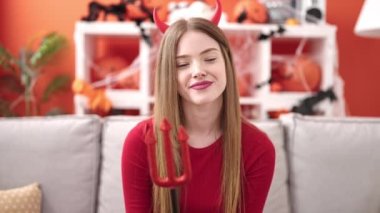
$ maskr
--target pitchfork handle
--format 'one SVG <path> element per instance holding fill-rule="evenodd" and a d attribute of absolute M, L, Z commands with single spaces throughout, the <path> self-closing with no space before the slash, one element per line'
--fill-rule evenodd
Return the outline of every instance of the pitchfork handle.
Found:
<path fill-rule="evenodd" d="M 179 204 L 177 193 L 177 189 L 175 188 L 171 188 L 173 189 L 170 189 L 171 198 L 173 213 L 180 213 Z"/>

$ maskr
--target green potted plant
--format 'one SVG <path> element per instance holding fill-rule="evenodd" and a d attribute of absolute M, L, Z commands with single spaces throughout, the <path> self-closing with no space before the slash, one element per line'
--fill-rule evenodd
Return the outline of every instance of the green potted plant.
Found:
<path fill-rule="evenodd" d="M 57 33 L 53 32 L 43 36 L 36 48 L 29 47 L 21 49 L 18 57 L 14 57 L 1 43 L 0 46 L 0 116 L 21 116 L 22 114 L 26 116 L 40 115 L 39 110 L 41 104 L 48 102 L 51 96 L 64 89 L 70 84 L 70 78 L 66 75 L 57 75 L 48 83 L 41 96 L 37 98 L 35 94 L 35 87 L 40 77 L 43 73 L 42 68 L 49 63 L 54 56 L 65 46 L 66 41 L 65 37 Z M 47 114 L 59 114 L 64 112 L 58 108 L 55 108 Z M 24 107 L 23 113 L 17 113 L 15 109 L 18 105 L 23 105 Z"/>

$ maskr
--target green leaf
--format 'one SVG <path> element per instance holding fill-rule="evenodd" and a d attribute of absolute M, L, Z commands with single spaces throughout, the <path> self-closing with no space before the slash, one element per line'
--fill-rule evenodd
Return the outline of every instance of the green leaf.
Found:
<path fill-rule="evenodd" d="M 36 52 L 31 56 L 30 61 L 31 66 L 37 68 L 41 66 L 46 64 L 52 57 L 55 53 L 56 53 L 63 47 L 66 42 L 66 41 L 65 37 L 54 32 L 47 35 L 43 38 L 42 42 Z"/>
<path fill-rule="evenodd" d="M 44 91 L 41 102 L 47 102 L 51 96 L 52 95 L 57 92 L 63 89 L 69 84 L 70 80 L 70 78 L 66 75 L 58 75 L 51 81 Z"/>
<path fill-rule="evenodd" d="M 13 64 L 14 64 L 16 60 L 14 58 L 1 44 L 0 47 L 0 66 L 2 67 L 7 71 L 11 71 L 15 72 L 14 67 L 13 69 Z"/>

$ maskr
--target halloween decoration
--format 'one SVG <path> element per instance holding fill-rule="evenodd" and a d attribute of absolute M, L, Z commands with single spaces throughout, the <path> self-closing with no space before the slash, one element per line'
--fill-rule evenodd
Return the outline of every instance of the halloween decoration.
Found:
<path fill-rule="evenodd" d="M 166 7 L 167 11 L 166 17 L 163 17 L 163 15 L 161 13 L 160 16 L 162 20 L 166 20 L 167 22 L 172 23 L 173 21 L 173 20 L 177 19 L 178 16 L 183 17 L 182 14 L 185 13 L 184 17 L 188 17 L 188 9 L 192 2 L 192 1 L 183 0 L 181 1 L 171 1 L 168 3 Z M 160 8 L 160 13 L 163 9 L 165 8 Z M 200 3 L 204 4 L 206 3 L 202 2 Z"/>
<path fill-rule="evenodd" d="M 323 18 L 323 14 L 320 8 L 317 7 L 318 3 L 318 0 L 312 0 L 312 6 L 310 7 L 306 10 L 306 14 L 305 18 L 306 22 L 313 23 L 318 23 Z"/>
<path fill-rule="evenodd" d="M 281 25 L 278 25 L 278 29 L 276 30 L 272 30 L 267 34 L 266 34 L 262 32 L 260 34 L 258 37 L 258 39 L 259 41 L 264 40 L 266 40 L 276 35 L 276 34 L 281 35 L 287 30 Z"/>
<path fill-rule="evenodd" d="M 276 119 L 280 117 L 280 115 L 285 114 L 292 112 L 297 113 L 304 115 L 319 115 L 324 113 L 322 112 L 321 112 L 316 109 L 319 104 L 323 101 L 327 99 L 331 102 L 337 101 L 337 97 L 332 88 L 329 89 L 325 91 L 320 91 L 315 94 L 308 97 L 300 101 L 299 105 L 293 106 L 292 109 L 281 109 L 268 111 L 268 117 L 272 119 Z"/>
<path fill-rule="evenodd" d="M 289 61 L 283 62 L 274 62 L 272 70 L 272 86 L 277 83 L 281 91 L 318 91 L 320 85 L 322 72 L 320 67 L 311 57 L 304 55 L 300 55 L 302 56 L 297 56 L 293 59 Z"/>
<path fill-rule="evenodd" d="M 303 115 L 315 115 L 319 114 L 315 109 L 316 105 L 322 101 L 326 99 L 327 99 L 331 102 L 336 101 L 337 97 L 334 92 L 332 88 L 329 89 L 325 91 L 320 91 L 316 94 L 306 98 L 302 100 L 298 106 L 294 106 L 291 110 L 292 112 L 299 113 Z"/>
<path fill-rule="evenodd" d="M 284 91 L 318 91 L 321 79 L 322 72 L 320 66 L 313 60 L 309 57 L 305 55 L 301 55 L 294 58 L 294 59 L 275 61 L 277 60 L 272 61 L 272 74 L 271 78 L 264 82 L 258 83 L 255 87 L 259 89 L 266 85 L 271 84 L 271 91 L 277 91 L 275 92 Z"/>
<path fill-rule="evenodd" d="M 124 77 L 122 73 L 127 70 L 130 63 L 123 58 L 119 56 L 107 56 L 96 59 L 91 67 L 91 82 L 96 82 L 104 80 L 108 81 L 108 85 L 105 85 L 109 88 L 118 89 L 139 89 L 139 79 L 140 73 L 135 71 L 131 74 Z"/>
<path fill-rule="evenodd" d="M 171 125 L 166 118 L 161 122 L 160 129 L 163 133 L 164 140 L 162 145 L 165 152 L 166 163 L 167 177 L 160 177 L 158 173 L 157 167 L 156 150 L 157 142 L 151 129 L 146 133 L 145 144 L 146 142 L 148 156 L 149 168 L 151 178 L 156 185 L 163 187 L 170 188 L 170 192 L 172 200 L 172 208 L 174 213 L 179 213 L 179 203 L 177 193 L 177 188 L 187 183 L 190 179 L 192 174 L 189 150 L 187 142 L 189 137 L 184 129 L 181 125 L 178 131 L 178 140 L 181 152 L 181 161 L 183 164 L 183 171 L 181 175 L 177 177 L 176 172 L 174 158 L 172 151 L 173 150 L 172 146 L 175 146 L 170 138 Z"/>
<path fill-rule="evenodd" d="M 134 21 L 143 21 L 149 18 L 153 23 L 152 10 L 153 12 L 153 7 L 158 5 L 150 5 L 146 4 L 144 0 L 122 0 L 117 4 L 112 4 L 108 5 L 102 4 L 96 1 L 91 1 L 88 6 L 89 14 L 80 20 L 87 21 L 97 21 L 102 12 L 103 14 L 103 20 L 107 20 L 108 15 L 115 15 L 119 21 L 129 20 Z"/>
<path fill-rule="evenodd" d="M 301 55 L 296 57 L 293 59 L 289 59 L 289 61 L 284 60 L 278 61 L 272 61 L 272 74 L 271 78 L 267 81 L 259 83 L 254 88 L 259 89 L 266 85 L 270 84 L 271 88 L 271 91 L 279 92 L 280 91 L 318 91 L 321 79 L 322 72 L 320 66 L 313 60 L 309 57 L 305 55 Z"/>
<path fill-rule="evenodd" d="M 165 32 L 169 26 L 161 20 L 159 16 L 158 15 L 158 11 L 155 9 L 154 8 L 153 15 L 154 21 L 158 28 L 162 33 L 166 33 Z M 222 10 L 220 0 L 216 0 L 217 4 L 216 6 L 216 10 L 210 21 L 214 23 L 216 25 L 218 25 L 219 22 L 221 17 Z"/>
<path fill-rule="evenodd" d="M 198 0 L 196 1 L 191 1 L 193 2 L 188 1 L 170 2 L 168 5 L 168 12 L 169 10 L 168 16 L 167 23 L 171 24 L 180 19 L 188 19 L 192 17 L 199 17 L 207 19 L 210 19 L 213 15 L 215 11 L 215 9 L 210 5 L 205 2 L 205 1 Z M 227 22 L 225 15 L 224 15 L 222 11 L 221 17 L 219 22 Z"/>
<path fill-rule="evenodd" d="M 122 0 L 119 4 L 115 4 L 105 5 L 95 1 L 91 1 L 88 6 L 89 14 L 81 19 L 84 21 L 93 21 L 97 20 L 102 12 L 104 13 L 103 19 L 107 21 L 107 16 L 111 14 L 116 16 L 119 21 L 123 21 L 125 20 L 126 12 L 126 3 Z"/>
<path fill-rule="evenodd" d="M 269 17 L 269 21 L 270 23 L 283 24 L 290 18 L 292 18 L 296 17 L 295 11 L 296 11 L 294 3 L 294 1 L 290 0 L 266 0 L 263 2 L 268 10 Z"/>
<path fill-rule="evenodd" d="M 141 23 L 146 20 L 153 22 L 153 17 L 152 13 L 153 9 L 157 4 L 154 5 L 146 3 L 146 1 L 142 0 L 121 0 L 119 4 L 104 5 L 95 1 L 90 2 L 89 7 L 89 14 L 81 19 L 84 21 L 89 21 L 89 22 L 98 20 L 99 17 L 102 12 L 104 13 L 103 20 L 107 20 L 107 16 L 111 14 L 115 15 L 119 21 L 126 21 L 124 20 L 134 21 L 139 28 L 141 33 L 142 38 L 151 46 L 150 37 L 145 33 L 145 29 L 141 27 Z"/>
<path fill-rule="evenodd" d="M 106 56 L 94 60 L 93 64 L 91 66 L 91 82 L 95 82 L 104 79 L 109 78 L 107 77 L 113 76 L 119 73 L 124 68 L 129 66 L 129 62 L 128 62 L 123 58 L 119 56 Z"/>
<path fill-rule="evenodd" d="M 269 118 L 272 119 L 278 119 L 282 114 L 286 114 L 290 112 L 290 110 L 286 109 L 279 109 L 277 110 L 271 110 L 267 112 Z"/>
<path fill-rule="evenodd" d="M 300 23 L 298 19 L 294 18 L 290 18 L 286 20 L 285 23 L 286 25 L 293 26 L 301 24 Z"/>
<path fill-rule="evenodd" d="M 257 40 L 256 35 L 252 34 L 253 35 L 241 34 L 227 34 L 227 38 L 228 38 L 232 53 L 235 57 L 233 58 L 233 62 L 235 67 L 237 83 L 239 88 L 239 92 L 240 96 L 252 96 L 255 91 L 252 85 L 255 84 L 256 77 L 258 77 L 256 68 L 258 64 L 258 58 L 259 58 L 257 49 L 260 44 Z"/>
<path fill-rule="evenodd" d="M 140 62 L 138 57 L 130 63 L 122 57 L 118 56 L 104 56 L 93 61 L 89 60 L 88 61 L 90 65 L 90 82 L 77 79 L 72 85 L 72 91 L 77 94 L 87 97 L 87 108 L 90 113 L 94 113 L 102 116 L 109 115 L 124 114 L 124 113 L 137 115 L 139 113 L 132 110 L 122 111 L 124 110 L 112 108 L 112 102 L 107 98 L 106 89 L 120 89 L 135 90 L 139 89 L 140 77 Z M 156 54 L 154 48 L 152 54 Z"/>
<path fill-rule="evenodd" d="M 265 5 L 255 0 L 240 0 L 235 6 L 233 13 L 233 21 L 237 22 L 238 23 L 267 23 L 269 19 L 268 13 L 267 9 Z"/>
<path fill-rule="evenodd" d="M 100 115 L 105 115 L 111 110 L 112 104 L 110 100 L 106 97 L 105 90 L 103 89 L 96 89 L 88 83 L 84 81 L 77 79 L 72 83 L 72 90 L 75 94 L 79 94 L 84 96 L 87 97 L 87 101 L 89 110 Z"/>

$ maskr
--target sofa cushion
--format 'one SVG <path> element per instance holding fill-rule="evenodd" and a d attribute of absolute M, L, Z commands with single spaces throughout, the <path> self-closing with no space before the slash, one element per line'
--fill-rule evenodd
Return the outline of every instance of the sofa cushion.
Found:
<path fill-rule="evenodd" d="M 295 213 L 343 212 L 348 213 L 364 212 L 369 213 L 379 213 L 380 207 L 380 119 L 358 118 L 339 118 L 311 117 L 296 115 L 289 115 L 281 118 L 287 126 L 289 131 L 289 140 L 287 144 L 290 167 L 290 193 Z"/>
<path fill-rule="evenodd" d="M 131 116 L 111 116 L 104 119 L 101 154 L 102 158 L 98 202 L 98 213 L 125 212 L 125 211 L 122 187 L 121 168 L 121 157 L 124 141 L 129 131 L 139 122 L 147 117 Z"/>
<path fill-rule="evenodd" d="M 283 128 L 279 122 L 274 122 L 264 121 L 262 122 L 253 122 L 257 127 L 266 133 L 271 140 L 274 145 L 276 153 L 276 162 L 275 166 L 274 175 L 267 199 L 264 209 L 264 213 L 290 213 L 290 207 L 288 191 L 288 176 L 287 159 L 285 154 L 284 143 L 285 139 L 284 136 L 284 132 Z"/>
<path fill-rule="evenodd" d="M 100 139 L 101 123 L 99 117 L 89 116 L 82 117 L 76 116 L 58 116 L 56 117 L 41 117 L 0 119 L 0 189 L 6 189 L 13 188 L 35 182 L 40 183 L 43 196 L 42 207 L 42 212 L 51 213 L 64 213 L 68 212 L 72 213 L 95 212 L 98 178 L 98 174 L 100 150 Z"/>
<path fill-rule="evenodd" d="M 25 212 L 32 213 L 41 213 L 41 192 L 38 183 L 34 183 L 26 186 L 22 186 L 22 187 L 5 190 L 0 190 L 0 212 L 9 213 Z"/>

